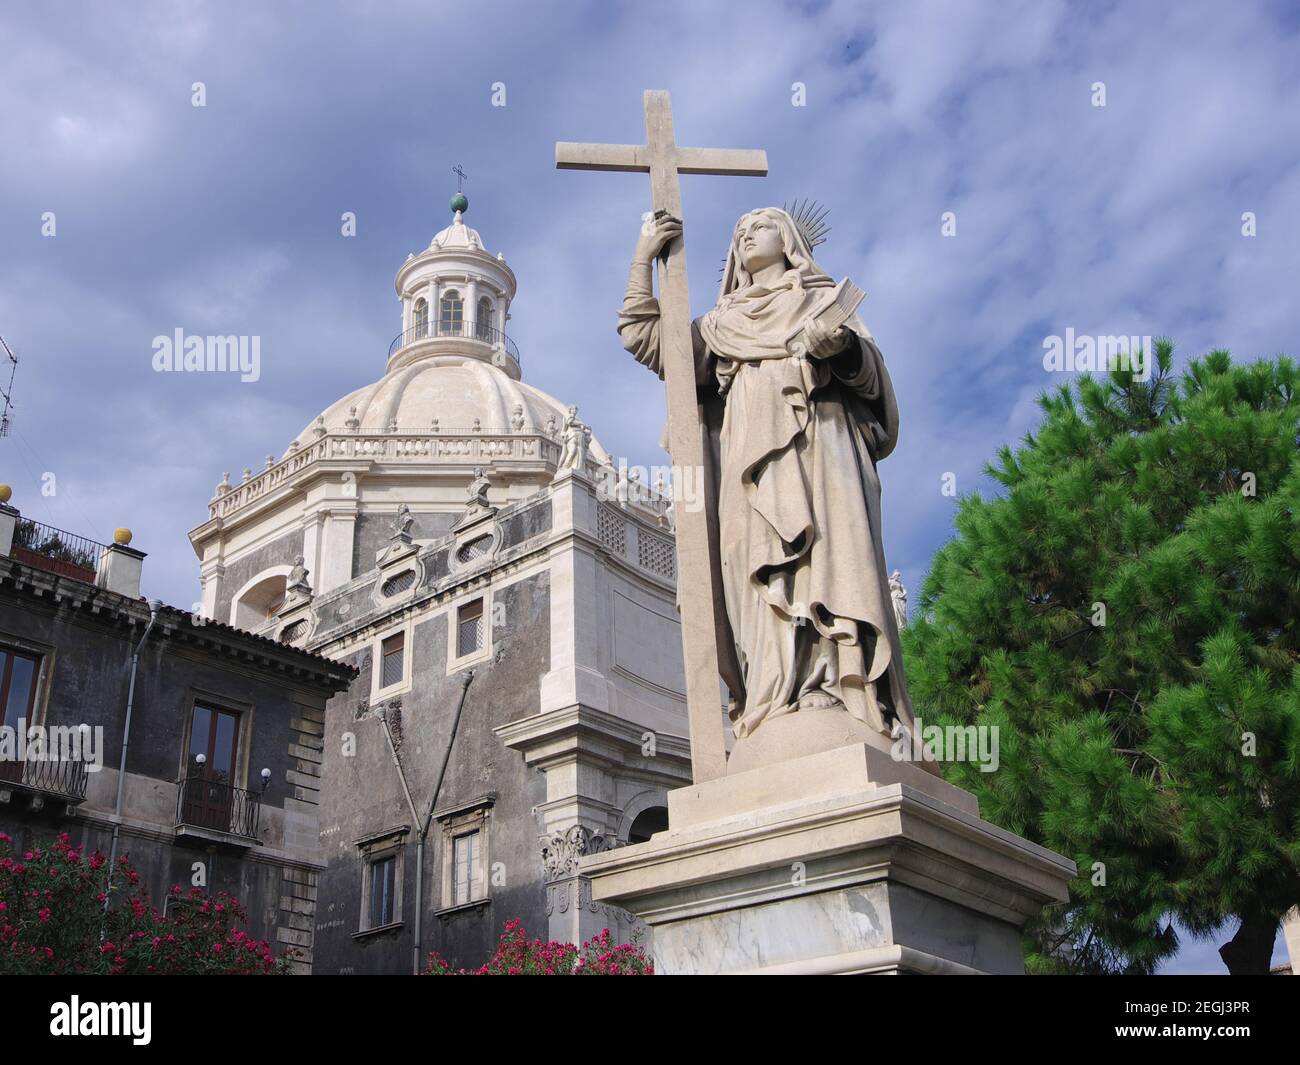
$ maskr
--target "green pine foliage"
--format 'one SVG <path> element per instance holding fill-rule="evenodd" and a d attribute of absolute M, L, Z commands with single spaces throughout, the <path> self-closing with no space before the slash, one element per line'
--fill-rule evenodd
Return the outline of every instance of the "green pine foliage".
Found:
<path fill-rule="evenodd" d="M 1236 365 L 1223 350 L 1193 362 L 1181 377 L 1171 372 L 1172 344 L 1160 341 L 1150 381 L 1122 372 L 1080 379 L 1040 398 L 1044 422 L 1016 451 L 1004 446 L 987 472 L 1006 489 L 995 498 L 965 497 L 956 515 L 956 536 L 938 552 L 922 591 L 917 619 L 904 630 L 905 661 L 913 701 L 926 723 L 999 726 L 1000 768 L 987 774 L 971 763 L 945 766 L 947 779 L 977 794 L 985 818 L 1073 858 L 1080 868 L 1069 902 L 1029 929 L 1026 948 L 1030 971 L 1147 972 L 1178 948 L 1171 917 L 1203 936 L 1240 917 L 1270 946 L 1279 918 L 1300 900 L 1300 417 L 1296 366 L 1287 358 Z"/>

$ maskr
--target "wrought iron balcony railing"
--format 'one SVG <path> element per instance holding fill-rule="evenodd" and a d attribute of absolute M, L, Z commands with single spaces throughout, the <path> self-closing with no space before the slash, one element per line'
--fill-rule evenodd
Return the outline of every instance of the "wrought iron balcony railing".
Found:
<path fill-rule="evenodd" d="M 13 557 L 29 565 L 62 575 L 89 581 L 94 580 L 100 557 L 107 548 L 104 544 L 20 516 L 14 524 Z"/>
<path fill-rule="evenodd" d="M 180 781 L 178 792 L 177 826 L 204 829 L 241 837 L 256 842 L 260 823 L 260 794 L 219 781 L 193 776 Z"/>
<path fill-rule="evenodd" d="M 0 791 L 7 785 L 15 785 L 30 793 L 56 798 L 74 805 L 85 800 L 87 788 L 87 763 L 81 760 L 48 760 L 0 761 Z"/>
<path fill-rule="evenodd" d="M 453 322 L 435 321 L 417 323 L 397 336 L 390 345 L 389 357 L 402 348 L 420 339 L 446 337 L 473 339 L 489 345 L 502 347 L 517 364 L 521 366 L 521 359 L 517 346 L 504 332 L 489 325 L 468 320 Z"/>

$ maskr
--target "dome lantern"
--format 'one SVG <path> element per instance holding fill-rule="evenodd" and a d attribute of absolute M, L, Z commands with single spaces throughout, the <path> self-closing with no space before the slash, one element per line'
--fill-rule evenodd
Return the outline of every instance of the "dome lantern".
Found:
<path fill-rule="evenodd" d="M 459 363 L 468 359 L 488 363 L 515 380 L 520 378 L 520 354 L 506 331 L 510 304 L 516 292 L 516 278 L 502 256 L 488 251 L 478 231 L 465 224 L 464 217 L 469 207 L 468 197 L 460 190 L 450 198 L 451 223 L 435 234 L 426 250 L 407 258 L 396 273 L 395 288 L 402 307 L 401 331 L 389 347 L 388 373 L 426 359 L 454 359 Z"/>

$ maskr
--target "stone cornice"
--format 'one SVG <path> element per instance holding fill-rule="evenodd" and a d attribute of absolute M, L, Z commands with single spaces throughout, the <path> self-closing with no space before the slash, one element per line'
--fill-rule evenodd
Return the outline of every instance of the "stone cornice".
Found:
<path fill-rule="evenodd" d="M 493 566 L 477 571 L 468 570 L 450 573 L 431 586 L 427 586 L 399 605 L 381 604 L 329 630 L 327 634 L 309 642 L 317 648 L 317 653 L 324 654 L 324 648 L 331 648 L 330 655 L 353 653 L 350 644 L 363 642 L 380 630 L 412 617 L 437 609 L 467 592 L 526 578 L 532 565 L 545 550 L 546 545 L 526 542 L 496 556 Z M 375 583 L 378 578 L 378 570 L 373 570 L 341 587 L 344 591 L 354 591 Z M 425 547 L 418 556 L 422 563 L 437 547 Z M 328 594 L 331 603 L 341 589 L 332 589 Z"/>
<path fill-rule="evenodd" d="M 227 657 L 262 670 L 269 669 L 328 693 L 345 689 L 358 673 L 352 666 L 205 618 L 197 625 L 192 613 L 164 605 L 159 611 L 155 631 L 159 640 L 169 640 L 221 657 Z M 126 642 L 137 638 L 149 621 L 150 611 L 147 603 L 71 578 L 54 575 L 6 558 L 0 558 L 0 596 L 22 597 L 34 605 L 43 601 L 56 609 L 72 610 Z"/>
<path fill-rule="evenodd" d="M 576 758 L 598 762 L 625 772 L 630 766 L 648 777 L 661 775 L 666 783 L 677 785 L 683 781 L 679 774 L 658 770 L 668 759 L 681 765 L 689 763 L 689 741 L 685 737 L 655 732 L 655 755 L 647 756 L 641 753 L 646 729 L 621 717 L 580 704 L 568 708 L 530 715 L 492 730 L 505 745 L 522 753 L 527 764 L 546 769 Z"/>
<path fill-rule="evenodd" d="M 672 897 L 673 884 L 717 880 L 720 867 L 735 886 L 730 902 L 738 907 L 749 897 L 769 899 L 803 890 L 789 878 L 789 868 L 815 854 L 833 856 L 817 874 L 818 892 L 885 876 L 1017 925 L 1041 912 L 1042 906 L 1066 901 L 1068 881 L 1076 875 L 1075 863 L 900 782 L 819 802 L 769 807 L 746 815 L 671 831 L 633 848 L 583 858 L 579 872 L 594 878 L 596 899 L 624 899 L 635 895 L 644 902 L 634 910 L 651 924 L 688 917 L 698 908 L 694 902 Z"/>
<path fill-rule="evenodd" d="M 458 468 L 510 463 L 520 468 L 535 467 L 542 471 L 554 471 L 561 445 L 543 432 L 463 428 L 437 432 L 369 430 L 345 431 L 333 430 L 266 469 L 213 498 L 209 503 L 210 519 L 190 532 L 191 541 L 197 544 L 213 532 L 234 527 L 260 511 L 287 498 L 325 473 L 368 472 L 380 464 L 396 467 L 436 466 Z"/>
<path fill-rule="evenodd" d="M 394 290 L 400 298 L 407 289 L 414 274 L 428 272 L 440 277 L 458 273 L 464 274 L 471 268 L 481 269 L 494 283 L 503 288 L 506 298 L 513 299 L 517 291 L 517 279 L 513 271 L 504 258 L 500 258 L 484 249 L 458 245 L 446 248 L 430 246 L 405 261 L 399 268 L 394 279 Z"/>

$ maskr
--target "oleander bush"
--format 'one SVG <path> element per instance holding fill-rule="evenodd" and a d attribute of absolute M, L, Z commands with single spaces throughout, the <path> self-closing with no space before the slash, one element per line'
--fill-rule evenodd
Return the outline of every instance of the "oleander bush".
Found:
<path fill-rule="evenodd" d="M 610 930 L 606 929 L 580 946 L 554 941 L 529 940 L 520 920 L 509 920 L 506 925 L 495 952 L 487 962 L 472 972 L 464 969 L 454 970 L 436 950 L 430 953 L 424 975 L 653 975 L 653 962 L 636 942 L 629 944 L 612 944 Z"/>
<path fill-rule="evenodd" d="M 223 892 L 209 896 L 196 887 L 183 895 L 180 886 L 172 888 L 172 899 L 165 915 L 153 907 L 127 857 L 121 858 L 114 886 L 114 904 L 104 910 L 108 881 L 105 857 L 98 852 L 86 854 L 71 846 L 66 832 L 52 843 L 14 855 L 12 838 L 0 832 L 0 974 L 219 975 L 275 974 L 288 972 L 292 951 L 276 957 L 269 942 L 252 938 L 242 928 L 247 916 L 237 899 Z"/>

